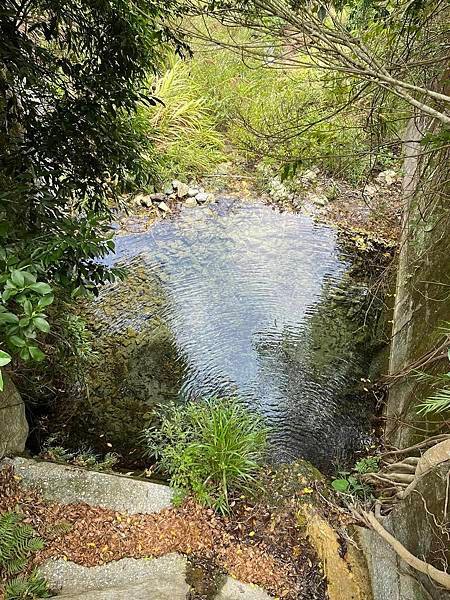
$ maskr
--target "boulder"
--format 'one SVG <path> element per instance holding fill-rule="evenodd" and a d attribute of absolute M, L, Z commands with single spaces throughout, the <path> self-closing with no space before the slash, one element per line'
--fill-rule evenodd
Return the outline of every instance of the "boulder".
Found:
<path fill-rule="evenodd" d="M 271 600 L 271 597 L 261 588 L 255 585 L 245 584 L 228 576 L 225 580 L 223 587 L 215 598 L 215 600 Z"/>
<path fill-rule="evenodd" d="M 3 373 L 4 379 L 4 390 L 0 394 L 0 456 L 20 454 L 24 452 L 29 430 L 25 414 L 25 408 L 24 403 L 19 393 L 11 379 Z"/>
<path fill-rule="evenodd" d="M 189 208 L 193 208 L 197 206 L 197 202 L 195 198 L 191 197 L 189 197 L 184 200 L 184 205 Z"/>
<path fill-rule="evenodd" d="M 169 206 L 164 202 L 160 202 L 158 205 L 158 207 L 161 211 L 166 212 L 171 212 L 171 210 Z"/>
<path fill-rule="evenodd" d="M 206 203 L 208 200 L 209 196 L 207 193 L 203 192 L 199 192 L 195 197 L 196 201 L 200 203 Z"/>
<path fill-rule="evenodd" d="M 139 480 L 116 474 L 109 474 L 87 470 L 82 468 L 48 462 L 22 458 L 6 461 L 13 466 L 15 474 L 21 478 L 22 486 L 37 488 L 45 499 L 66 504 L 83 502 L 96 506 L 130 514 L 143 513 L 148 514 L 160 511 L 171 506 L 173 491 L 165 485 Z"/>
<path fill-rule="evenodd" d="M 198 193 L 199 195 L 200 191 L 199 189 L 194 187 L 190 187 L 188 190 L 188 196 L 191 197 L 195 197 Z"/>

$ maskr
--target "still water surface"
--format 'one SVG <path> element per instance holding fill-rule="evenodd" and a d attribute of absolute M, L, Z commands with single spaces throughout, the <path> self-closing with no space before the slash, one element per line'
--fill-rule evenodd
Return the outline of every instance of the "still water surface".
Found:
<path fill-rule="evenodd" d="M 315 223 L 307 216 L 280 212 L 261 203 L 252 203 L 226 198 L 209 207 L 182 209 L 180 214 L 157 223 L 148 232 L 118 236 L 116 253 L 108 259 L 112 263 L 144 262 L 150 275 L 160 281 L 164 290 L 165 303 L 161 310 L 183 366 L 182 379 L 178 394 L 180 399 L 217 395 L 237 395 L 266 417 L 272 429 L 273 459 L 279 461 L 306 458 L 326 471 L 347 458 L 366 441 L 371 407 L 352 391 L 366 373 L 368 356 L 361 338 L 360 305 L 367 291 L 365 285 L 351 277 L 351 257 L 340 247 L 335 229 Z"/>

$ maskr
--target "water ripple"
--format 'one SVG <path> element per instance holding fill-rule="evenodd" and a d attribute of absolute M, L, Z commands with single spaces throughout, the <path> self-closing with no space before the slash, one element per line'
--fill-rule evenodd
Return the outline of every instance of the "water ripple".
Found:
<path fill-rule="evenodd" d="M 128 263 L 135 256 L 162 282 L 167 300 L 161 315 L 169 326 L 185 368 L 180 395 L 186 398 L 217 394 L 237 394 L 267 417 L 273 429 L 272 439 L 275 460 L 286 460 L 301 456 L 326 469 L 334 457 L 343 456 L 357 447 L 367 426 L 369 408 L 347 394 L 365 372 L 366 359 L 352 339 L 359 324 L 347 316 L 348 304 L 336 302 L 334 295 L 337 289 L 347 295 L 353 285 L 348 276 L 349 258 L 339 247 L 335 231 L 304 216 L 278 212 L 260 203 L 251 204 L 224 199 L 214 208 L 183 209 L 180 215 L 156 224 L 149 233 L 118 237 L 116 254 L 108 260 Z"/>

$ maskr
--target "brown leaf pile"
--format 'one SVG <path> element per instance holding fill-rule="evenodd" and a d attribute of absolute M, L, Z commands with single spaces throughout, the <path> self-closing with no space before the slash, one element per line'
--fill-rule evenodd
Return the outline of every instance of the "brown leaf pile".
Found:
<path fill-rule="evenodd" d="M 50 557 L 59 557 L 87 566 L 99 565 L 126 557 L 140 558 L 151 556 L 156 557 L 173 552 L 205 558 L 215 564 L 218 568 L 242 581 L 259 585 L 278 597 L 289 598 L 312 597 L 300 593 L 298 566 L 299 562 L 295 552 L 289 557 L 284 552 L 276 556 L 266 535 L 249 532 L 247 528 L 238 527 L 231 519 L 220 518 L 211 511 L 189 500 L 181 507 L 166 509 L 156 514 L 147 515 L 143 514 L 129 515 L 81 503 L 68 505 L 44 501 L 36 491 L 24 488 L 9 467 L 0 470 L 0 513 L 17 508 L 23 513 L 25 521 L 31 524 L 45 541 L 45 548 L 34 557 L 33 565 L 38 564 Z"/>

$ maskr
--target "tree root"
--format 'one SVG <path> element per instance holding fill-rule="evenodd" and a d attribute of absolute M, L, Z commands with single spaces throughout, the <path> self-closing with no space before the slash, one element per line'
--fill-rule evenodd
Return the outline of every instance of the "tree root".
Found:
<path fill-rule="evenodd" d="M 363 522 L 383 538 L 394 550 L 402 560 L 406 562 L 409 566 L 426 575 L 445 589 L 450 591 L 450 575 L 447 573 L 438 569 L 426 562 L 418 558 L 411 553 L 392 535 L 383 527 L 374 514 L 361 510 L 358 514 Z"/>
<path fill-rule="evenodd" d="M 418 450 L 432 446 L 437 443 L 445 440 L 450 439 L 450 434 L 440 434 L 429 438 L 419 443 L 404 449 L 398 449 L 382 453 L 380 456 L 383 460 L 390 456 L 394 457 L 400 455 L 407 454 L 413 451 Z M 415 457 L 407 457 L 410 459 Z"/>

